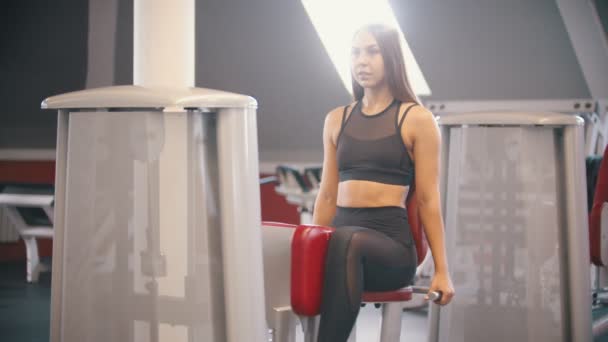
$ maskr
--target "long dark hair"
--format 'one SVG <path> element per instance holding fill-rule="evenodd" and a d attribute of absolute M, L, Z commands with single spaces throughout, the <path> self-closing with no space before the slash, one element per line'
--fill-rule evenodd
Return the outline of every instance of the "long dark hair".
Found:
<path fill-rule="evenodd" d="M 421 103 L 413 91 L 407 76 L 399 35 L 397 30 L 389 26 L 381 24 L 372 24 L 361 28 L 357 32 L 365 31 L 370 33 L 375 39 L 379 47 L 384 63 L 385 71 L 385 75 L 391 95 L 396 99 L 402 102 L 412 102 Z M 354 99 L 359 102 L 363 98 L 364 90 L 356 81 L 354 77 L 352 79 L 352 87 Z"/>

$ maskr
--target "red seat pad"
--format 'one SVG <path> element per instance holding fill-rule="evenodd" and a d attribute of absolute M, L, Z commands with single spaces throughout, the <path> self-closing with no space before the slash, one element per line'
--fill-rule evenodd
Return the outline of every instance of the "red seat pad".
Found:
<path fill-rule="evenodd" d="M 601 259 L 601 216 L 602 206 L 604 202 L 608 202 L 608 145 L 605 150 L 598 174 L 592 209 L 589 218 L 589 236 L 591 260 L 596 266 L 607 266 Z"/>
<path fill-rule="evenodd" d="M 328 244 L 333 228 L 309 225 L 301 225 L 297 227 L 292 240 L 291 281 L 291 305 L 294 313 L 306 316 L 314 316 L 320 314 L 320 308 L 325 266 L 325 262 Z"/>
<path fill-rule="evenodd" d="M 406 287 L 394 291 L 374 292 L 364 292 L 362 302 L 372 302 L 376 303 L 387 302 L 398 302 L 407 301 L 411 300 L 413 291 L 411 287 Z"/>

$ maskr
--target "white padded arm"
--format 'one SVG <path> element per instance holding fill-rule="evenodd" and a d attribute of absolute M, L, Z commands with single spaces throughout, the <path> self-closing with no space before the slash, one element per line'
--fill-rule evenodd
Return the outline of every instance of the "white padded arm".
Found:
<path fill-rule="evenodd" d="M 0 193 L 0 205 L 14 206 L 25 207 L 43 207 L 50 206 L 53 202 L 54 196 L 50 195 L 43 195 L 21 194 Z"/>

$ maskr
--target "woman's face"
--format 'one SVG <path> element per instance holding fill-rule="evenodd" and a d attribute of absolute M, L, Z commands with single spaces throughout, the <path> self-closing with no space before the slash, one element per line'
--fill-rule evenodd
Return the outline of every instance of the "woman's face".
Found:
<path fill-rule="evenodd" d="M 385 71 L 383 58 L 379 47 L 375 38 L 369 32 L 361 30 L 354 36 L 351 52 L 351 72 L 353 77 L 359 85 L 365 88 L 373 88 L 378 86 L 385 82 Z"/>

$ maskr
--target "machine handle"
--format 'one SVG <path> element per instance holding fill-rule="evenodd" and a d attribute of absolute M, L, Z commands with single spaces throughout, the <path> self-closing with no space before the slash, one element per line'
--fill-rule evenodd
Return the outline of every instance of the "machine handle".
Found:
<path fill-rule="evenodd" d="M 439 291 L 433 291 L 429 293 L 430 287 L 412 286 L 412 289 L 413 293 L 422 294 L 429 294 L 429 301 L 435 302 L 441 300 L 443 294 Z"/>

